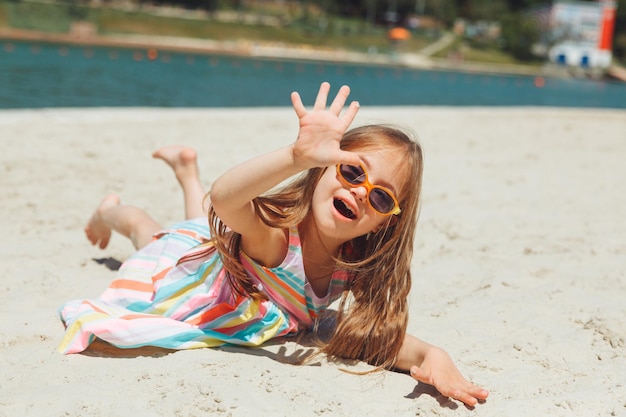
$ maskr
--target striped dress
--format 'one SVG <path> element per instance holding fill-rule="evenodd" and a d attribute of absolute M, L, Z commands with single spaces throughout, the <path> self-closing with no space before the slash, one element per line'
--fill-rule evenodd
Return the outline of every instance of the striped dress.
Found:
<path fill-rule="evenodd" d="M 154 241 L 134 254 L 123 264 L 111 285 L 98 299 L 70 301 L 61 307 L 60 316 L 66 327 L 66 333 L 58 349 L 65 354 L 82 352 L 96 337 L 120 348 L 152 346 L 170 349 L 186 349 L 217 346 L 227 344 L 257 346 L 272 338 L 288 335 L 311 326 L 321 311 L 338 298 L 346 287 L 347 275 L 339 272 L 334 274 L 327 294 L 321 298 L 316 296 L 305 277 L 299 234 L 296 226 L 289 229 L 289 250 L 281 265 L 271 269 L 260 265 L 242 252 L 241 261 L 249 276 L 267 296 L 268 300 L 258 300 L 236 294 L 230 287 L 221 259 L 211 242 L 206 217 L 180 223 L 156 235 Z"/>

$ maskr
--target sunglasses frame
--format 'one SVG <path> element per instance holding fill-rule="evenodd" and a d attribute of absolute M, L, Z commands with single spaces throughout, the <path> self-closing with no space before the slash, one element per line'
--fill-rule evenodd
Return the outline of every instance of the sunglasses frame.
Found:
<path fill-rule="evenodd" d="M 355 166 L 357 165 L 341 164 L 337 164 L 336 167 L 337 174 L 340 181 L 343 185 L 351 187 L 365 187 L 367 191 L 366 199 L 369 206 L 377 213 L 384 216 L 395 215 L 399 214 L 401 211 L 399 203 L 393 192 L 389 189 L 385 187 L 373 184 L 369 182 L 367 170 L 363 164 L 359 164 L 359 166 L 362 170 L 365 177 L 363 182 L 357 184 L 353 184 L 345 178 L 341 171 L 341 166 Z M 394 206 L 391 211 L 385 213 L 378 210 L 373 206 L 370 200 L 370 196 L 373 189 L 380 189 L 389 195 L 394 202 Z"/>

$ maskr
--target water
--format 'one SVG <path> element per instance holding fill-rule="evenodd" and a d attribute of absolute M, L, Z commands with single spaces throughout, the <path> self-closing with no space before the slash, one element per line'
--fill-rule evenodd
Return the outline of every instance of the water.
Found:
<path fill-rule="evenodd" d="M 526 76 L 477 74 L 447 71 L 434 71 L 370 65 L 306 62 L 225 56 L 159 52 L 155 59 L 149 59 L 145 50 L 105 48 L 0 41 L 0 108 L 99 107 L 138 106 L 147 107 L 227 107 L 290 106 L 290 91 L 298 90 L 306 99 L 313 97 L 321 81 L 329 81 L 335 88 L 341 84 L 349 84 L 353 92 L 351 97 L 365 105 L 422 105 L 539 106 L 626 108 L 626 83 L 573 79 L 546 78 L 544 86 L 537 86 L 535 77 Z"/>

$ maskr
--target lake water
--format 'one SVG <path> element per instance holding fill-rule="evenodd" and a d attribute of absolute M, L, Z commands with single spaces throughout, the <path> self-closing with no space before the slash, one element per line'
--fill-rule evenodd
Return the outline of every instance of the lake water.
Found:
<path fill-rule="evenodd" d="M 0 108 L 97 107 L 139 106 L 146 107 L 229 107 L 290 106 L 290 91 L 297 90 L 305 97 L 313 97 L 321 81 L 329 81 L 335 88 L 344 83 L 352 87 L 352 98 L 368 106 L 409 105 L 546 106 L 626 108 L 626 83 L 577 79 L 543 78 L 544 85 L 537 86 L 537 79 L 531 76 L 491 75 L 446 71 L 436 71 L 369 65 L 308 62 L 162 52 L 149 57 L 145 50 L 105 48 L 0 41 Z"/>

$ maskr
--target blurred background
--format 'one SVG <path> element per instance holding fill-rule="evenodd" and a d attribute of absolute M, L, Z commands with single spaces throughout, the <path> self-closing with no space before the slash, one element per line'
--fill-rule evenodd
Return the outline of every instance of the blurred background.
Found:
<path fill-rule="evenodd" d="M 289 106 L 289 92 L 295 89 L 313 94 L 322 80 L 351 85 L 361 103 L 369 105 L 541 105 L 626 108 L 626 0 L 610 1 L 418 0 L 359 0 L 343 1 L 317 0 L 260 0 L 78 1 L 44 1 L 17 0 L 0 2 L 0 108 L 119 106 L 207 107 L 216 106 Z"/>

